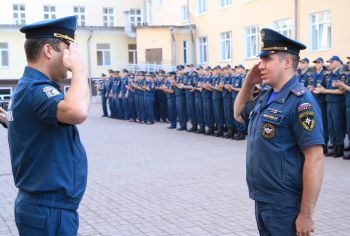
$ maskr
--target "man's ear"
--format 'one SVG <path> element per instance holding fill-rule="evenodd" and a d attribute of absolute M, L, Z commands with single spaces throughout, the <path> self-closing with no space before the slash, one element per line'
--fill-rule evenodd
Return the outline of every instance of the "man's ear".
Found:
<path fill-rule="evenodd" d="M 292 56 L 289 56 L 289 55 L 285 57 L 285 68 L 288 69 L 293 67 L 293 60 Z"/>
<path fill-rule="evenodd" d="M 42 49 L 42 55 L 46 57 L 44 58 L 51 59 L 52 57 L 53 48 L 48 44 L 45 44 Z"/>

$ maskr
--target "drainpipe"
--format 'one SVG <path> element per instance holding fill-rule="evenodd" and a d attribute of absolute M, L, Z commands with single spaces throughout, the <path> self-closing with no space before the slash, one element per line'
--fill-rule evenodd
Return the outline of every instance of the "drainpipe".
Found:
<path fill-rule="evenodd" d="M 295 40 L 298 40 L 298 24 L 299 12 L 298 10 L 299 6 L 299 2 L 298 0 L 294 0 L 294 28 Z"/>
<path fill-rule="evenodd" d="M 195 65 L 195 45 L 193 31 L 191 21 L 189 6 L 189 0 L 187 0 L 187 11 L 189 24 L 189 28 L 191 36 L 191 48 L 192 53 L 191 57 L 192 61 L 192 64 Z"/>
<path fill-rule="evenodd" d="M 91 27 L 89 27 L 89 36 L 87 40 L 87 51 L 88 67 L 89 84 L 90 88 L 90 97 L 92 97 L 92 82 L 91 65 L 91 39 L 93 35 L 93 28 Z"/>
<path fill-rule="evenodd" d="M 173 62 L 171 63 L 174 65 L 176 65 L 176 44 L 174 32 L 174 28 L 173 27 L 169 27 L 170 33 L 171 31 L 172 43 L 172 55 L 173 53 L 172 58 Z"/>

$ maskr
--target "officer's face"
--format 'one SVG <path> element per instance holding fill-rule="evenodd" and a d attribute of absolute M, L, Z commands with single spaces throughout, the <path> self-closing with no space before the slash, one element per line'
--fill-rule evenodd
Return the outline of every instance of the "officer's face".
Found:
<path fill-rule="evenodd" d="M 316 70 L 320 70 L 323 66 L 323 63 L 321 62 L 315 62 L 314 65 L 316 69 Z"/>
<path fill-rule="evenodd" d="M 271 54 L 273 55 L 268 55 L 264 57 L 261 57 L 261 61 L 259 67 L 263 81 L 263 83 L 264 83 L 273 87 L 278 84 L 281 78 L 284 78 L 285 68 L 285 59 L 281 60 L 277 54 Z"/>
<path fill-rule="evenodd" d="M 331 70 L 335 70 L 340 66 L 340 62 L 336 61 L 329 61 L 330 67 Z"/>
<path fill-rule="evenodd" d="M 58 82 L 63 80 L 67 78 L 67 74 L 68 70 L 63 63 L 63 55 L 64 49 L 68 49 L 68 45 L 66 43 L 62 42 L 59 45 L 60 51 L 55 51 L 57 50 L 52 49 L 52 58 L 51 62 L 49 66 L 50 73 L 50 77 L 53 81 L 57 81 Z"/>

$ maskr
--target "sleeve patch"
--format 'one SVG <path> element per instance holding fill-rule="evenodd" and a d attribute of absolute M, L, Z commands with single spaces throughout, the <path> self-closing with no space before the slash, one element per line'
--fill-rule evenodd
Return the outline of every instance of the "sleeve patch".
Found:
<path fill-rule="evenodd" d="M 300 123 L 304 129 L 310 132 L 314 129 L 315 125 L 316 122 L 315 117 L 314 111 L 310 110 L 306 111 L 304 111 L 299 114 L 299 119 Z"/>
<path fill-rule="evenodd" d="M 47 86 L 43 88 L 43 92 L 47 95 L 48 98 L 51 98 L 56 96 L 60 94 L 61 94 L 57 89 L 51 86 Z"/>

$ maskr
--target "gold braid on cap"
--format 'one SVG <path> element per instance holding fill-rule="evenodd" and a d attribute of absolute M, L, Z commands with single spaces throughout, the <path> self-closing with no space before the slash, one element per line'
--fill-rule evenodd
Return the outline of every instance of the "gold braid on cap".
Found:
<path fill-rule="evenodd" d="M 69 37 L 69 36 L 57 33 L 54 33 L 53 35 L 54 37 L 67 40 L 71 42 L 74 42 L 74 38 Z"/>
<path fill-rule="evenodd" d="M 268 47 L 266 48 L 262 47 L 261 50 L 268 51 L 274 50 L 277 51 L 286 51 L 289 49 L 286 47 Z"/>

